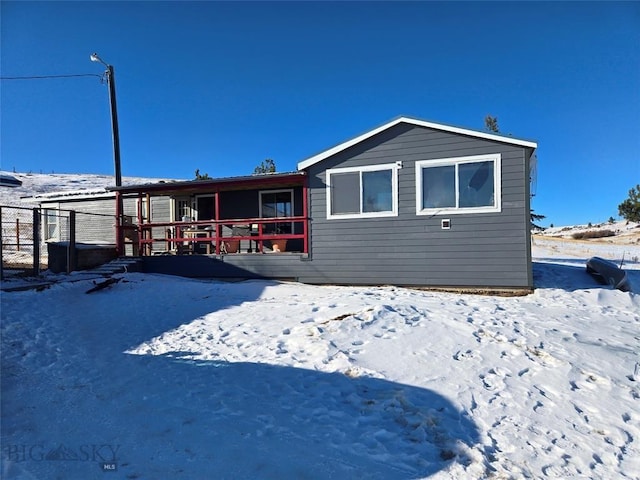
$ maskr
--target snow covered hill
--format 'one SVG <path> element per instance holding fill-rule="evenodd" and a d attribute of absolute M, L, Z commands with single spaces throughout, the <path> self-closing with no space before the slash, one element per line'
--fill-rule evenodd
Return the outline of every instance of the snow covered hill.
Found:
<path fill-rule="evenodd" d="M 555 259 L 560 255 L 569 258 L 575 258 L 582 262 L 589 257 L 598 256 L 612 260 L 619 264 L 633 265 L 640 261 L 640 224 L 636 222 L 618 221 L 618 222 L 589 225 L 583 225 L 551 228 L 533 235 L 532 242 L 540 255 L 545 252 Z"/>
<path fill-rule="evenodd" d="M 0 205 L 23 206 L 27 198 L 46 193 L 69 191 L 92 191 L 103 190 L 107 187 L 115 185 L 113 176 L 90 174 L 46 174 L 24 173 L 0 172 L 21 181 L 22 185 L 18 187 L 0 187 Z M 123 177 L 123 185 L 130 185 L 157 182 L 162 180 L 169 181 L 169 179 L 138 177 Z"/>
<path fill-rule="evenodd" d="M 337 287 L 266 281 L 228 283 L 155 275 L 125 274 L 108 289 L 85 294 L 101 277 L 89 273 L 49 276 L 50 288 L 2 293 L 0 335 L 2 413 L 0 474 L 3 479 L 383 479 L 640 478 L 640 263 L 631 259 L 640 253 L 638 245 L 535 236 L 533 245 L 535 293 L 521 297 L 466 295 L 390 287 Z M 584 272 L 584 261 L 593 254 L 624 261 L 634 289 L 626 294 L 600 285 Z"/>
<path fill-rule="evenodd" d="M 549 228 L 542 231 L 535 232 L 535 235 L 540 238 L 579 240 L 589 243 L 617 245 L 628 245 L 640 247 L 640 223 L 622 220 L 622 221 L 583 225 L 579 225 Z"/>

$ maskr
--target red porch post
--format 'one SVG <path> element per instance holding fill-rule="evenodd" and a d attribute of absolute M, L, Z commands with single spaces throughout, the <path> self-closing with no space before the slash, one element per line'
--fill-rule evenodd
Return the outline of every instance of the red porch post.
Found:
<path fill-rule="evenodd" d="M 142 210 L 142 192 L 138 193 L 136 214 L 137 216 L 137 225 L 138 227 L 135 233 L 137 237 L 138 241 L 139 249 L 142 245 L 142 255 L 145 255 L 147 246 L 142 242 L 143 238 L 142 219 L 143 215 Z M 133 255 L 136 256 L 136 252 L 134 250 Z"/>
<path fill-rule="evenodd" d="M 118 256 L 124 256 L 124 247 L 122 223 L 122 218 L 123 210 L 122 212 L 123 203 L 121 193 L 118 191 L 115 192 L 116 197 L 115 216 L 116 251 Z"/>
<path fill-rule="evenodd" d="M 152 223 L 151 208 L 151 197 L 149 193 L 146 193 L 145 197 L 146 199 L 146 214 L 145 212 L 146 223 Z M 144 222 L 144 219 L 141 219 L 139 227 L 141 234 L 142 232 L 144 240 L 151 240 L 153 237 L 153 231 L 150 229 L 145 229 L 143 232 L 142 226 Z M 151 255 L 153 247 L 153 243 L 145 244 L 146 255 Z"/>
<path fill-rule="evenodd" d="M 305 175 L 303 183 L 303 190 L 302 194 L 303 202 L 303 215 L 305 219 L 303 223 L 303 232 L 304 236 L 303 243 L 303 253 L 309 253 L 309 231 L 308 224 L 309 220 L 308 205 L 308 195 L 309 191 L 308 186 L 308 177 Z"/>
<path fill-rule="evenodd" d="M 220 254 L 220 238 L 222 234 L 221 230 L 221 226 L 219 222 L 220 218 L 219 212 L 220 206 L 220 192 L 219 188 L 215 190 L 214 198 L 215 204 L 214 208 L 215 214 L 215 249 L 214 253 L 217 255 Z"/>

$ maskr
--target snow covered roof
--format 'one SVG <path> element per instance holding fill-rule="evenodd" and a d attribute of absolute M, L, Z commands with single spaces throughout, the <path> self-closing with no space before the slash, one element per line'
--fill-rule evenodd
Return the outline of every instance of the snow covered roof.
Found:
<path fill-rule="evenodd" d="M 48 200 L 50 201 L 62 199 L 69 199 L 73 198 L 78 200 L 88 198 L 93 198 L 114 197 L 113 193 L 108 191 L 104 188 L 95 188 L 93 189 L 72 190 L 48 192 L 35 195 L 29 199 L 31 200 L 38 201 Z"/>
<path fill-rule="evenodd" d="M 22 185 L 22 181 L 11 175 L 3 173 L 0 173 L 0 186 L 11 187 L 18 187 Z"/>
<path fill-rule="evenodd" d="M 382 125 L 353 138 L 321 152 L 298 163 L 298 170 L 303 170 L 327 158 L 397 125 L 402 123 L 454 133 L 490 140 L 531 148 L 537 148 L 537 143 L 529 140 L 518 139 L 493 133 L 484 132 L 432 122 L 422 120 L 405 116 L 401 116 Z"/>
<path fill-rule="evenodd" d="M 95 199 L 112 198 L 116 195 L 108 189 L 114 182 L 114 177 L 109 175 L 89 174 L 58 174 L 16 173 L 12 175 L 22 182 L 21 186 L 14 188 L 0 188 L 0 204 L 10 206 L 29 204 L 31 207 L 34 203 L 63 201 L 72 201 L 88 199 Z M 159 182 L 166 182 L 171 180 L 162 178 L 142 177 L 123 177 L 123 185 Z M 0 172 L 1 175 L 7 172 Z"/>

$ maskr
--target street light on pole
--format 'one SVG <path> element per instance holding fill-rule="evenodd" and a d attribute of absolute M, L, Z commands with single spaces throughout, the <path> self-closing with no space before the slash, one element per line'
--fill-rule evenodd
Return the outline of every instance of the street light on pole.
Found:
<path fill-rule="evenodd" d="M 112 65 L 106 63 L 99 57 L 97 53 L 90 54 L 91 61 L 101 63 L 107 68 L 105 74 L 109 90 L 109 95 L 111 115 L 112 131 L 114 157 L 115 179 L 116 187 L 122 186 L 119 135 L 116 100 L 115 81 L 114 69 Z"/>
<path fill-rule="evenodd" d="M 114 157 L 115 179 L 116 188 L 122 186 L 119 135 L 117 112 L 114 69 L 113 66 L 105 62 L 99 57 L 97 53 L 90 54 L 91 61 L 103 64 L 106 68 L 105 74 L 109 90 L 109 95 L 111 115 L 113 145 Z M 123 202 L 121 192 L 115 191 L 116 201 L 115 207 L 116 225 L 116 250 L 118 255 L 124 255 L 123 214 Z"/>

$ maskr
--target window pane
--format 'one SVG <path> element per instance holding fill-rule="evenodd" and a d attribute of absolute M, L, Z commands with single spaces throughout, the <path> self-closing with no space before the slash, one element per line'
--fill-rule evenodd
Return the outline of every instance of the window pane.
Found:
<path fill-rule="evenodd" d="M 186 200 L 176 199 L 176 220 L 181 221 L 191 217 L 190 201 Z"/>
<path fill-rule="evenodd" d="M 351 172 L 349 173 L 335 173 L 330 175 L 331 191 L 331 214 L 341 214 L 360 213 L 360 181 L 358 172 Z"/>
<path fill-rule="evenodd" d="M 387 212 L 393 210 L 393 206 L 392 197 L 393 193 L 392 182 L 392 170 L 380 170 L 382 171 L 362 172 L 363 194 L 363 212 Z"/>
<path fill-rule="evenodd" d="M 57 232 L 58 234 L 58 215 L 56 210 L 48 209 L 44 210 L 45 216 L 46 234 L 45 232 L 46 237 L 45 240 L 54 239 L 58 238 Z"/>
<path fill-rule="evenodd" d="M 293 216 L 292 201 L 292 193 L 288 191 L 284 192 L 265 192 L 261 193 L 262 207 L 262 217 L 267 218 L 284 217 Z M 269 234 L 276 233 L 292 233 L 292 223 L 288 222 L 279 223 L 265 224 L 263 228 L 263 233 Z"/>
<path fill-rule="evenodd" d="M 459 208 L 471 207 L 494 206 L 494 162 L 490 161 L 483 162 L 465 163 L 459 165 Z"/>
<path fill-rule="evenodd" d="M 198 220 L 209 220 L 215 218 L 215 196 L 197 196 L 196 199 L 196 211 Z M 146 201 L 143 204 L 143 217 L 146 213 L 144 209 L 146 206 Z"/>
<path fill-rule="evenodd" d="M 262 193 L 262 216 L 268 218 L 292 216 L 292 200 L 290 192 L 278 192 L 276 193 Z"/>
<path fill-rule="evenodd" d="M 456 207 L 455 190 L 455 167 L 453 166 L 444 166 L 423 168 L 422 173 L 422 209 L 433 208 Z"/>

